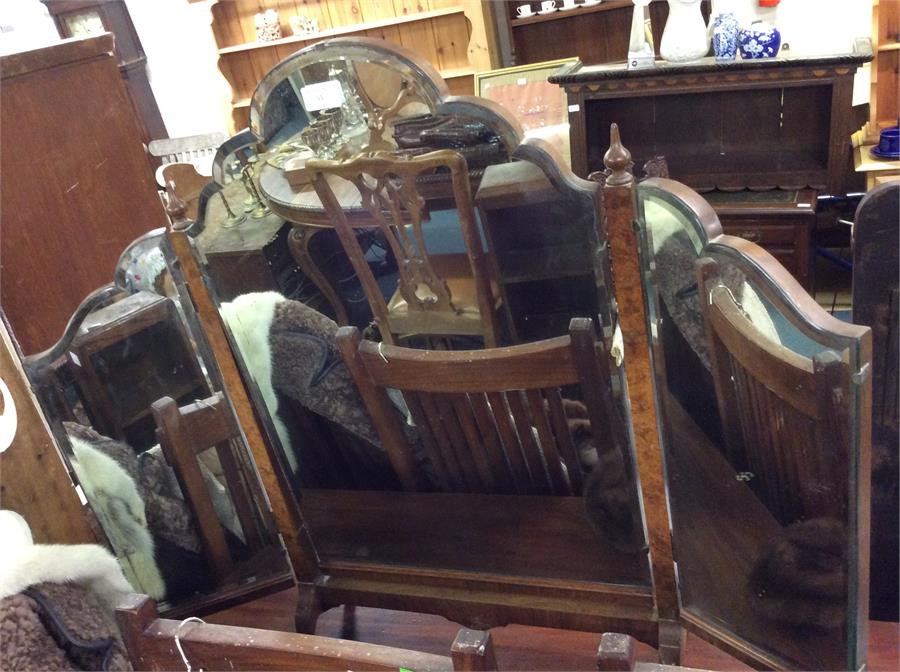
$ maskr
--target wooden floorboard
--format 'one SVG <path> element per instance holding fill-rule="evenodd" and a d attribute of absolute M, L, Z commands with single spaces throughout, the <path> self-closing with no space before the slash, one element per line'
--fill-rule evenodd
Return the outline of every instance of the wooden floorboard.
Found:
<path fill-rule="evenodd" d="M 511 625 L 491 630 L 500 670 L 596 671 L 595 656 L 600 634 Z M 447 656 L 451 642 L 460 626 L 437 616 L 368 608 L 356 608 L 357 639 L 364 642 L 401 647 Z M 294 592 L 291 588 L 206 617 L 206 622 L 287 631 L 293 631 Z M 896 672 L 900 667 L 900 633 L 897 623 L 882 623 L 872 622 L 870 630 L 869 671 L 874 672 Z M 689 667 L 721 671 L 746 670 L 750 668 L 690 634 L 682 664 Z M 339 637 L 341 633 L 343 610 L 337 607 L 323 614 L 319 620 L 316 633 L 324 636 Z M 651 647 L 638 644 L 638 660 L 656 661 L 656 653 Z"/>

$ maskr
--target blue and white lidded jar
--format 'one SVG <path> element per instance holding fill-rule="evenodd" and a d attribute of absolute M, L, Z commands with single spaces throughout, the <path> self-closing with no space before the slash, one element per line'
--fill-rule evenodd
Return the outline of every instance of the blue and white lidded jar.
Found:
<path fill-rule="evenodd" d="M 736 58 L 738 47 L 738 41 L 740 30 L 738 21 L 733 13 L 730 12 L 726 13 L 721 13 L 716 16 L 713 26 L 713 46 L 716 59 L 722 61 L 730 61 Z"/>
<path fill-rule="evenodd" d="M 772 24 L 760 21 L 752 22 L 750 27 L 743 29 L 740 34 L 740 51 L 743 59 L 771 58 L 777 55 L 781 45 L 781 34 Z"/>

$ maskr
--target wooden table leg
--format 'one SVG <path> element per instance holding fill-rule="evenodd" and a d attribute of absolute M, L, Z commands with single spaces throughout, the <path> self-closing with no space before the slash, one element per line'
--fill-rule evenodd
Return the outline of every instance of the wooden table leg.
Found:
<path fill-rule="evenodd" d="M 338 292 L 328 279 L 321 271 L 310 254 L 309 249 L 310 242 L 315 235 L 324 229 L 320 227 L 308 226 L 302 224 L 292 223 L 293 227 L 288 237 L 288 246 L 295 261 L 302 271 L 313 283 L 329 303 L 333 310 L 338 324 L 343 326 L 348 324 L 347 312 Z"/>

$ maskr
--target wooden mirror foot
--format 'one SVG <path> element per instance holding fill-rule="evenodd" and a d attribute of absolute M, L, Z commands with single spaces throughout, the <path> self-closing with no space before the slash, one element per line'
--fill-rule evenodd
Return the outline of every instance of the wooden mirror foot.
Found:
<path fill-rule="evenodd" d="M 356 618 L 356 609 L 355 605 L 343 604 L 341 631 L 340 638 L 347 640 L 356 641 L 357 637 Z"/>
<path fill-rule="evenodd" d="M 315 634 L 315 630 L 318 619 L 322 612 L 322 606 L 318 591 L 316 586 L 309 584 L 298 584 L 297 588 L 298 594 L 295 615 L 295 628 L 298 633 L 311 634 Z"/>
<path fill-rule="evenodd" d="M 679 622 L 670 620 L 661 620 L 659 624 L 659 639 L 658 650 L 661 663 L 669 665 L 680 665 L 681 661 L 681 656 L 684 646 L 686 633 Z"/>

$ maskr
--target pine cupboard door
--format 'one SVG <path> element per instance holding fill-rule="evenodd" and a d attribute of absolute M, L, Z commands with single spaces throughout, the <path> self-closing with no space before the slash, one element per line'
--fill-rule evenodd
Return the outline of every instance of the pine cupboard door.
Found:
<path fill-rule="evenodd" d="M 749 663 L 780 669 L 859 669 L 866 660 L 868 585 L 868 493 L 871 374 L 871 335 L 869 329 L 840 322 L 826 314 L 774 258 L 750 241 L 724 235 L 712 208 L 696 193 L 677 182 L 653 178 L 636 186 L 637 219 L 653 361 L 656 402 L 659 412 L 683 625 Z"/>

